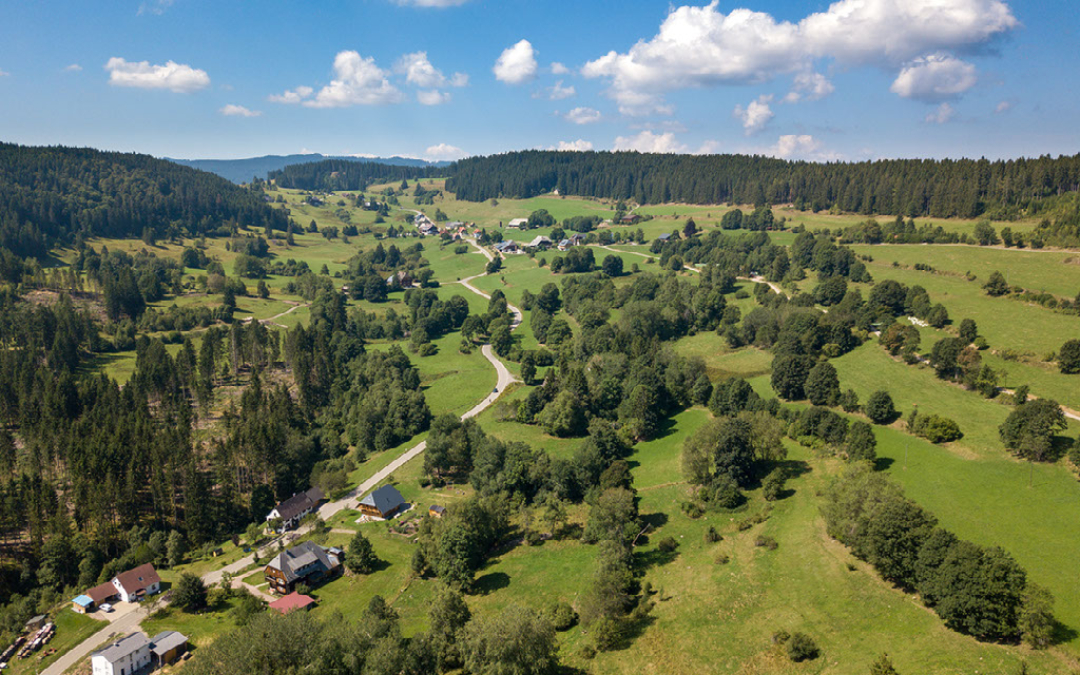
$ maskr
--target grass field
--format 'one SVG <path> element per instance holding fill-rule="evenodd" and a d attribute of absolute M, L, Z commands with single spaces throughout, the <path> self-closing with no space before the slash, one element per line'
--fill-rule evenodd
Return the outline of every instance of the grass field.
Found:
<path fill-rule="evenodd" d="M 37 653 L 26 659 L 13 658 L 4 672 L 13 675 L 34 674 L 47 667 L 67 652 L 103 628 L 107 623 L 73 611 L 66 606 L 53 616 L 56 627 L 55 635 L 43 651 Z M 43 656 L 44 652 L 56 650 L 51 656 Z"/>

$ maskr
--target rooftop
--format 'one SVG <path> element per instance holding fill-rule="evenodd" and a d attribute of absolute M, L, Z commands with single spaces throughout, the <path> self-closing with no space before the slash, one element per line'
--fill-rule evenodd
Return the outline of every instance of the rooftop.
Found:
<path fill-rule="evenodd" d="M 155 583 L 160 583 L 160 578 L 157 573 L 152 564 L 147 563 L 134 569 L 124 572 L 117 576 L 117 579 L 124 590 L 130 593 L 146 588 Z"/>
<path fill-rule="evenodd" d="M 161 655 L 187 643 L 189 638 L 176 631 L 164 631 L 153 637 L 150 641 L 151 650 L 156 654 Z"/>
<path fill-rule="evenodd" d="M 101 657 L 112 663 L 132 654 L 145 647 L 149 644 L 146 636 L 142 633 L 134 633 L 118 640 L 107 647 L 93 654 L 96 657 Z"/>
<path fill-rule="evenodd" d="M 269 608 L 284 614 L 297 609 L 304 609 L 316 603 L 315 600 L 309 596 L 294 592 L 268 604 Z"/>
<path fill-rule="evenodd" d="M 404 499 L 398 490 L 394 487 L 390 485 L 385 485 L 372 492 L 361 500 L 360 504 L 374 507 L 378 509 L 380 513 L 386 513 L 400 506 L 404 503 Z"/>

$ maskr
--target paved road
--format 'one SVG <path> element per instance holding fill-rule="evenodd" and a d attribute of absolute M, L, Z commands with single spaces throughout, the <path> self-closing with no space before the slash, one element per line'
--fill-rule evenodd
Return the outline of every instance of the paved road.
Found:
<path fill-rule="evenodd" d="M 44 670 L 41 675 L 61 675 L 113 635 L 125 635 L 139 628 L 141 621 L 146 615 L 145 607 L 137 607 L 73 648 Z M 325 520 L 346 508 L 357 508 L 357 500 L 426 449 L 426 440 L 409 449 L 341 499 L 324 505 L 319 510 L 319 516 Z M 481 352 L 496 370 L 498 375 L 496 388 L 474 407 L 462 415 L 462 420 L 475 417 L 495 403 L 508 385 L 518 381 L 494 353 L 490 345 L 483 345 Z M 231 564 L 203 575 L 202 579 L 207 586 L 219 583 L 226 572 L 235 576 L 254 562 L 254 555 L 249 555 Z M 523 315 L 519 308 L 507 305 L 513 316 L 511 331 L 521 325 Z M 483 274 L 461 280 L 461 284 L 471 291 L 486 298 L 491 296 L 468 283 Z M 260 548 L 260 553 L 264 559 L 276 551 L 277 538 Z M 261 597 L 269 597 L 257 589 L 242 583 L 239 579 L 233 579 L 233 587 L 241 585 Z M 470 241 L 490 261 L 493 257 L 491 253 Z M 303 534 L 309 528 L 301 527 L 294 534 Z"/>

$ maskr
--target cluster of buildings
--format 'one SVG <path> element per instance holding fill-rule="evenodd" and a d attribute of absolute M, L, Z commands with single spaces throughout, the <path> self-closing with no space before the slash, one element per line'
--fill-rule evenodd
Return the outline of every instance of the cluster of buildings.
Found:
<path fill-rule="evenodd" d="M 570 248 L 584 244 L 586 236 L 580 233 L 575 233 L 569 237 L 561 240 L 557 243 L 545 235 L 538 235 L 529 242 L 524 244 L 511 240 L 505 240 L 494 245 L 492 249 L 501 254 L 511 254 L 522 253 L 527 250 L 544 251 L 554 247 L 561 251 L 565 251 Z"/>
<path fill-rule="evenodd" d="M 454 240 L 460 240 L 468 237 L 475 238 L 479 236 L 481 230 L 473 225 L 458 221 L 450 221 L 440 226 L 433 222 L 424 213 L 419 213 L 414 218 L 413 223 L 417 228 L 418 233 L 423 236 L 435 236 L 448 235 Z"/>
<path fill-rule="evenodd" d="M 109 609 L 108 604 L 120 600 L 130 603 L 137 603 L 146 597 L 161 592 L 161 579 L 151 563 L 147 563 L 118 575 L 111 580 L 94 587 L 73 599 L 72 609 L 79 613 L 89 613 L 101 608 Z"/>

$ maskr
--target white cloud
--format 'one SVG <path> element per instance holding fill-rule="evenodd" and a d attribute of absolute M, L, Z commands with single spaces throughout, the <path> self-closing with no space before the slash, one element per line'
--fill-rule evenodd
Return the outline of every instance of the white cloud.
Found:
<path fill-rule="evenodd" d="M 694 154 L 700 155 L 717 154 L 723 146 L 719 141 L 713 140 L 707 140 L 702 145 Z"/>
<path fill-rule="evenodd" d="M 995 114 L 1002 114 L 1010 110 L 1013 106 L 1013 102 L 1006 100 L 998 103 L 995 109 Z"/>
<path fill-rule="evenodd" d="M 463 73 L 456 73 L 449 79 L 438 69 L 433 66 L 429 60 L 426 52 L 419 51 L 403 55 L 396 64 L 394 70 L 398 75 L 406 75 L 406 83 L 423 88 L 431 89 L 443 87 L 449 84 L 456 87 L 467 86 L 469 77 Z"/>
<path fill-rule="evenodd" d="M 83 70 L 82 66 L 76 63 L 74 63 L 67 66 L 62 70 L 65 72 L 80 72 Z"/>
<path fill-rule="evenodd" d="M 576 95 L 576 90 L 574 86 L 563 86 L 563 80 L 558 80 L 554 86 L 545 88 L 539 92 L 534 94 L 533 98 L 545 98 L 554 101 L 567 99 Z"/>
<path fill-rule="evenodd" d="M 564 115 L 564 119 L 578 125 L 583 125 L 597 122 L 602 119 L 601 113 L 597 110 L 587 107 L 578 107 L 571 110 Z"/>
<path fill-rule="evenodd" d="M 304 86 L 300 86 L 292 90 L 287 90 L 279 95 L 272 95 L 268 96 L 268 100 L 276 103 L 293 104 L 297 104 L 311 96 L 315 91 L 310 87 Z"/>
<path fill-rule="evenodd" d="M 827 161 L 840 159 L 839 154 L 824 150 L 822 142 L 810 135 L 783 135 L 778 138 L 778 142 L 764 153 L 782 159 L 798 159 L 814 161 Z"/>
<path fill-rule="evenodd" d="M 426 159 L 435 160 L 457 160 L 467 155 L 462 149 L 455 146 L 444 143 L 440 144 L 428 147 L 424 154 Z"/>
<path fill-rule="evenodd" d="M 322 108 L 345 107 L 356 105 L 373 105 L 399 103 L 404 98 L 401 92 L 390 83 L 387 72 L 378 67 L 372 57 L 364 58 L 357 51 L 348 50 L 337 53 L 334 63 L 335 78 L 318 92 L 313 99 L 303 101 L 304 106 Z"/>
<path fill-rule="evenodd" d="M 806 71 L 795 76 L 792 89 L 784 98 L 785 103 L 795 103 L 803 100 L 814 101 L 827 97 L 835 91 L 835 86 L 824 75 L 811 71 Z"/>
<path fill-rule="evenodd" d="M 735 107 L 733 115 L 741 121 L 745 132 L 747 136 L 760 132 L 775 115 L 768 104 L 773 100 L 773 95 L 763 95 L 743 108 L 740 104 Z"/>
<path fill-rule="evenodd" d="M 548 149 L 560 151 L 584 152 L 593 150 L 593 144 L 587 140 L 581 139 L 573 141 L 560 141 L 557 146 Z"/>
<path fill-rule="evenodd" d="M 10 73 L 1 69 L 0 70 L 0 77 L 6 77 L 10 75 Z"/>
<path fill-rule="evenodd" d="M 937 102 L 955 98 L 972 88 L 977 83 L 976 66 L 946 54 L 939 53 L 916 59 L 905 66 L 891 86 L 890 90 L 902 97 L 931 102 Z"/>
<path fill-rule="evenodd" d="M 174 4 L 175 0 L 149 0 L 151 1 L 141 3 L 137 12 L 138 15 L 148 14 L 161 15 Z"/>
<path fill-rule="evenodd" d="M 147 61 L 129 62 L 119 57 L 112 57 L 104 67 L 110 73 L 109 84 L 117 86 L 153 89 L 165 89 L 180 93 L 190 93 L 208 87 L 211 79 L 205 71 L 183 64 L 178 64 L 170 60 L 165 65 L 152 65 Z"/>
<path fill-rule="evenodd" d="M 924 121 L 929 124 L 936 124 L 940 125 L 945 124 L 951 120 L 955 114 L 954 108 L 948 103 L 942 103 L 934 112 L 927 115 Z"/>
<path fill-rule="evenodd" d="M 624 54 L 612 51 L 582 67 L 584 77 L 609 79 L 608 94 L 617 101 L 625 115 L 664 112 L 663 95 L 684 88 L 765 82 L 783 74 L 808 72 L 817 58 L 829 58 L 851 65 L 875 65 L 892 69 L 920 56 L 941 51 L 971 52 L 1020 25 L 1003 0 L 839 0 L 823 12 L 812 14 L 797 23 L 776 20 L 772 15 L 747 9 L 733 9 L 726 15 L 718 9 L 718 0 L 703 7 L 680 6 L 669 13 L 652 39 L 639 41 Z"/>
<path fill-rule="evenodd" d="M 687 146 L 677 141 L 674 134 L 670 132 L 661 134 L 656 134 L 647 130 L 631 137 L 618 136 L 615 140 L 614 151 L 635 151 L 645 153 L 660 153 L 664 154 L 683 153 L 687 152 Z"/>
<path fill-rule="evenodd" d="M 550 70 L 552 74 L 557 75 L 566 75 L 571 73 L 570 69 L 561 62 L 552 62 L 550 65 Z"/>
<path fill-rule="evenodd" d="M 229 104 L 218 110 L 222 115 L 229 116 L 237 116 L 250 118 L 253 117 L 257 117 L 262 115 L 262 111 L 254 111 L 239 105 Z"/>
<path fill-rule="evenodd" d="M 536 52 L 528 40 L 522 39 L 521 41 L 503 51 L 493 67 L 493 72 L 498 80 L 511 85 L 521 84 L 531 80 L 535 77 L 537 70 Z"/>
<path fill-rule="evenodd" d="M 411 6 L 425 8 L 443 8 L 461 6 L 469 0 L 394 0 L 395 4 L 403 6 Z"/>
<path fill-rule="evenodd" d="M 442 92 L 438 90 L 422 90 L 417 92 L 417 101 L 423 105 L 430 106 L 440 105 L 449 102 L 452 98 L 450 92 Z"/>

